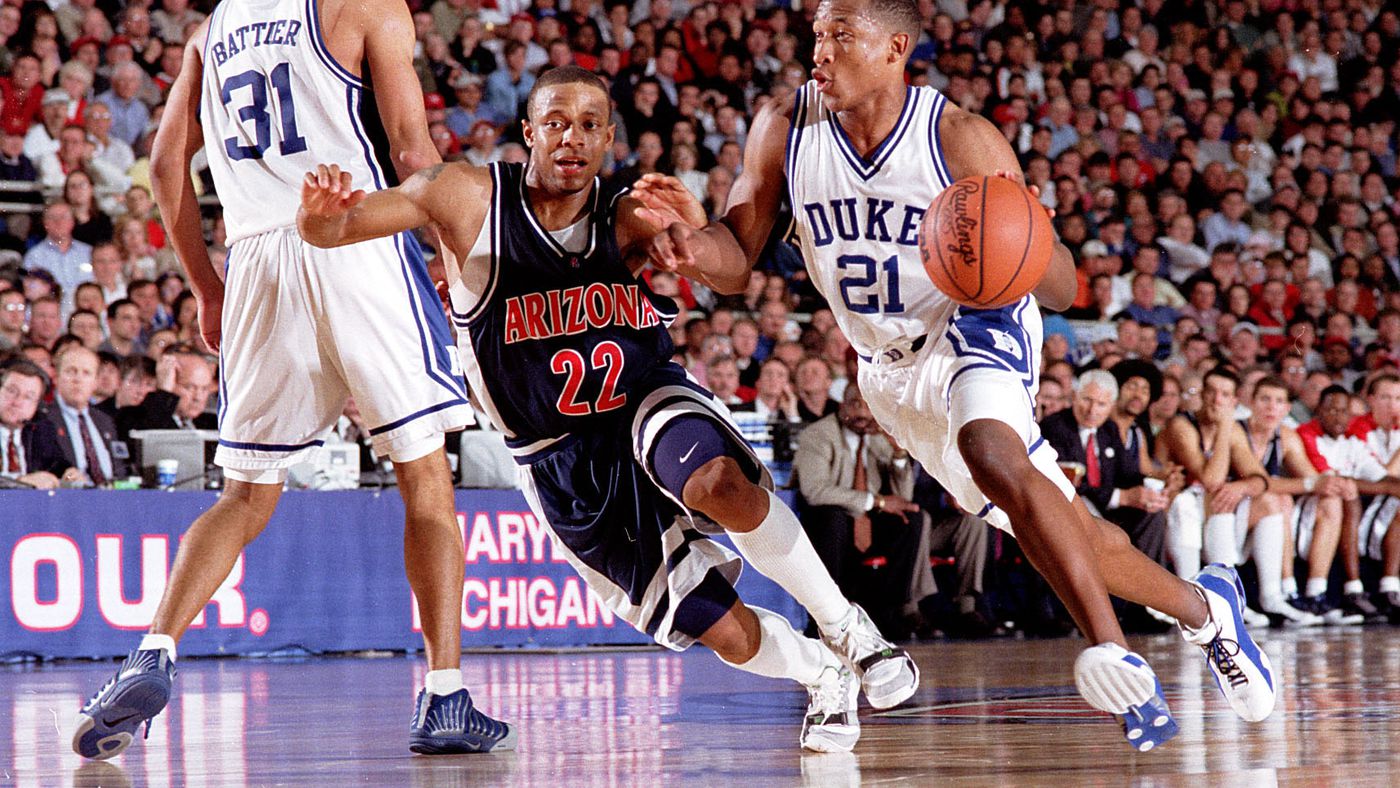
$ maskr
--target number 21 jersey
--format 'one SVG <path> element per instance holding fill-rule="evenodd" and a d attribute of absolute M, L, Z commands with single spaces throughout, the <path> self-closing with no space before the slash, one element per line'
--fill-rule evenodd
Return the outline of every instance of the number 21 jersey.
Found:
<path fill-rule="evenodd" d="M 950 183 L 937 133 L 938 122 L 948 102 L 944 96 L 930 87 L 907 88 L 904 106 L 890 135 L 866 158 L 858 154 L 836 116 L 824 106 L 813 81 L 797 91 L 784 165 L 793 210 L 795 240 L 807 264 L 809 277 L 828 302 L 839 325 L 859 354 L 869 357 L 888 344 L 925 335 L 949 320 L 957 306 L 934 286 L 922 267 L 918 245 L 920 223 L 931 202 Z"/>
<path fill-rule="evenodd" d="M 213 12 L 203 53 L 203 77 L 200 117 L 211 172 L 223 209 L 229 243 L 277 228 L 294 226 L 303 175 L 320 163 L 334 163 L 352 175 L 353 188 L 372 191 L 394 185 L 385 137 L 373 99 L 361 80 L 332 58 L 323 39 L 315 0 L 224 0 Z"/>

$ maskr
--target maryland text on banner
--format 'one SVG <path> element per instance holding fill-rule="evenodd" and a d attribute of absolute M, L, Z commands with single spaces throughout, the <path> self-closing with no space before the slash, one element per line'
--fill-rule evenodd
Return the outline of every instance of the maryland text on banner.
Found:
<path fill-rule="evenodd" d="M 341 492 L 288 492 L 261 537 L 248 547 L 181 643 L 181 655 L 252 654 L 299 648 L 314 652 L 421 648 L 416 606 L 403 571 L 403 507 L 396 490 Z M 188 523 L 215 501 L 215 493 L 140 491 L 0 492 L 0 556 L 5 556 L 5 612 L 0 618 L 0 657 L 102 657 L 125 654 L 152 620 L 179 540 Z M 464 647 L 563 647 L 651 642 L 612 614 L 555 552 L 548 530 L 534 518 L 518 491 L 459 490 L 456 501 L 466 563 L 462 620 Z M 796 604 L 768 580 L 749 570 L 740 582 L 741 593 L 753 603 L 782 612 L 800 626 Z"/>

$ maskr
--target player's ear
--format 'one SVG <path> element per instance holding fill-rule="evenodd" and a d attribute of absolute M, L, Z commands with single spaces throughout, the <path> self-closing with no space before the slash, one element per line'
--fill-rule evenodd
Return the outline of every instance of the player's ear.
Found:
<path fill-rule="evenodd" d="M 616 132 L 616 124 L 610 123 L 607 126 L 607 147 L 610 151 L 614 144 Z"/>
<path fill-rule="evenodd" d="M 899 62 L 909 55 L 912 40 L 908 33 L 901 32 L 893 35 L 890 41 L 890 48 L 889 50 L 890 62 Z"/>
<path fill-rule="evenodd" d="M 534 135 L 533 128 L 528 118 L 521 118 L 522 134 L 524 142 L 527 148 L 532 148 Z"/>

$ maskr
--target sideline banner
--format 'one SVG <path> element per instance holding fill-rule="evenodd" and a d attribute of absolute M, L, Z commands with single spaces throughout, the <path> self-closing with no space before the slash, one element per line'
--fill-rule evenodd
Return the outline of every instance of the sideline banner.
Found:
<path fill-rule="evenodd" d="M 396 489 L 380 491 L 286 492 L 266 531 L 248 547 L 181 643 L 181 655 L 260 654 L 298 648 L 310 651 L 421 650 L 417 611 L 403 569 L 403 507 Z M 216 492 L 65 491 L 0 491 L 0 556 L 4 556 L 4 614 L 0 618 L 0 657 L 112 657 L 126 654 L 152 620 L 183 530 L 216 500 Z M 456 500 L 466 562 L 462 624 L 464 648 L 568 647 L 652 642 L 612 615 L 555 551 L 547 529 L 535 520 L 520 492 L 508 490 L 458 490 Z M 747 601 L 785 614 L 800 629 L 803 611 L 773 583 L 747 567 L 738 588 Z"/>

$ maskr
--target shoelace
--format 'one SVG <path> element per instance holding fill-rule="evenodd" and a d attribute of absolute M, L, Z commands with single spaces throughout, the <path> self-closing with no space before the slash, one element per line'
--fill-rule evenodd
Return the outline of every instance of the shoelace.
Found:
<path fill-rule="evenodd" d="M 850 686 L 853 676 L 847 671 L 839 671 L 836 681 L 826 681 L 824 676 L 814 687 L 812 695 L 816 711 L 820 712 L 824 717 L 828 717 L 845 712 Z M 828 671 L 836 668 L 827 668 Z"/>
<path fill-rule="evenodd" d="M 1216 636 L 1205 648 L 1208 659 L 1216 669 L 1219 674 L 1234 688 L 1248 683 L 1248 679 L 1241 667 L 1235 663 L 1234 657 L 1239 654 L 1239 644 L 1235 641 Z"/>

